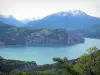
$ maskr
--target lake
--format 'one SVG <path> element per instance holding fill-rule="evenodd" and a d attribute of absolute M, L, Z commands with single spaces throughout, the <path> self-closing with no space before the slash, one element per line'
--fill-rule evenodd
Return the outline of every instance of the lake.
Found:
<path fill-rule="evenodd" d="M 66 56 L 67 57 L 69 58 L 67 59 L 73 59 L 77 58 L 82 55 L 82 54 L 86 52 L 86 49 L 90 48 L 88 47 L 97 46 L 95 47 L 100 48 L 100 40 L 98 39 L 85 38 L 85 43 L 79 44 L 68 46 L 14 46 L 0 47 L 0 56 L 1 56 L 8 59 L 24 60 L 25 61 L 36 61 L 37 64 L 49 64 L 53 63 L 52 58 L 55 57 L 62 57 L 62 58 Z"/>

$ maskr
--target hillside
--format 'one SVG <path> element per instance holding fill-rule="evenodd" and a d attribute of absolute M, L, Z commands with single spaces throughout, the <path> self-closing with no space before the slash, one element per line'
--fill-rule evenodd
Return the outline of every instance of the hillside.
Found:
<path fill-rule="evenodd" d="M 10 16 L 0 15 L 0 22 L 2 22 L 9 25 L 18 26 L 22 26 L 23 24 L 23 23 L 16 19 L 11 15 Z"/>
<path fill-rule="evenodd" d="M 95 17 L 91 16 L 80 10 L 72 10 L 70 11 L 63 11 L 52 14 L 45 17 L 41 19 L 33 21 L 28 22 L 27 25 L 28 26 L 30 26 L 36 28 L 64 28 L 69 29 L 67 28 L 72 29 L 74 29 L 85 28 L 95 24 L 100 24 L 100 18 Z"/>
<path fill-rule="evenodd" d="M 11 59 L 7 59 L 3 58 L 0 56 L 0 72 L 9 72 L 13 70 L 13 69 L 24 70 L 29 70 L 34 69 L 37 65 L 35 61 L 27 62 L 29 61 L 23 61 Z M 6 68 L 5 69 L 5 67 L 6 67 Z M 0 73 L 0 75 L 1 75 L 1 74 Z"/>
<path fill-rule="evenodd" d="M 1 23 L 0 24 L 0 30 L 2 30 L 2 32 L 0 32 L 0 41 L 1 45 L 40 45 L 38 44 L 43 45 L 67 45 L 72 44 L 83 43 L 84 41 L 84 39 L 80 36 L 74 34 L 70 31 L 68 31 L 64 29 L 52 29 L 48 28 L 50 29 L 46 28 L 37 29 L 26 27 L 28 28 L 24 27 L 17 27 L 11 26 Z"/>
<path fill-rule="evenodd" d="M 84 35 L 87 37 L 93 38 L 97 38 L 100 39 L 100 24 L 95 24 L 97 25 L 93 25 L 89 27 L 86 29 L 85 30 Z"/>

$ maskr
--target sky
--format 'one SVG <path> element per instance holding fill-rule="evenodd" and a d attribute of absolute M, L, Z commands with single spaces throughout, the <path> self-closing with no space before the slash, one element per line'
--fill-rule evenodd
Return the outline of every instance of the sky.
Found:
<path fill-rule="evenodd" d="M 0 0 L 0 14 L 7 15 L 13 15 L 16 19 L 21 20 L 28 18 L 31 19 L 34 17 L 37 18 L 41 17 L 40 18 L 48 15 L 54 13 L 61 11 L 66 11 L 75 9 L 84 11 L 86 13 L 92 16 L 100 17 L 100 0 Z"/>

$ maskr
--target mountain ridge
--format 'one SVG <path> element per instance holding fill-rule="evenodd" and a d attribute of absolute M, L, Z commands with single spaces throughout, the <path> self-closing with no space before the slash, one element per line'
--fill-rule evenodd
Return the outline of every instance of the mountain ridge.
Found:
<path fill-rule="evenodd" d="M 27 23 L 27 26 L 30 26 L 36 28 L 84 28 L 94 24 L 100 24 L 100 18 L 92 16 L 91 16 L 80 10 L 74 10 L 71 12 L 72 11 L 66 12 L 62 12 L 54 13 L 43 18 L 35 21 L 31 21 Z M 74 11 L 74 16 L 73 14 Z"/>
<path fill-rule="evenodd" d="M 23 25 L 19 20 L 15 19 L 12 15 L 7 16 L 5 15 L 1 15 L 0 13 L 0 22 L 2 22 L 6 24 L 15 26 L 19 26 Z"/>

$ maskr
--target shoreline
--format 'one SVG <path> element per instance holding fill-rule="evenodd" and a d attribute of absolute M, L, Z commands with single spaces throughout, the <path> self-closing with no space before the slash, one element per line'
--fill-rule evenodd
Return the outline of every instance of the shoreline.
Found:
<path fill-rule="evenodd" d="M 19 47 L 23 47 L 32 46 L 35 47 L 33 46 L 37 47 L 35 46 L 39 47 L 37 46 L 41 47 L 48 46 L 46 47 L 53 46 L 58 46 L 56 47 L 61 46 L 71 46 L 79 44 L 86 43 L 84 42 L 80 43 L 70 44 L 64 44 L 66 45 L 60 44 L 38 44 L 26 45 L 8 45 L 0 46 L 0 48 L 3 47 L 13 47 L 11 46 Z"/>

